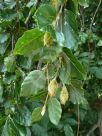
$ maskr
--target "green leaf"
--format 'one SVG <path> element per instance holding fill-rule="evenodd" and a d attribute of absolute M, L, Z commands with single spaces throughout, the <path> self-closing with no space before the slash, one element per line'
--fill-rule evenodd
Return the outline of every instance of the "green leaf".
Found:
<path fill-rule="evenodd" d="M 74 4 L 75 12 L 76 10 L 75 14 L 78 14 L 78 0 L 72 0 Z"/>
<path fill-rule="evenodd" d="M 2 135 L 0 136 L 19 136 L 19 133 L 12 119 L 8 119 L 7 121 L 6 119 L 6 122 L 3 128 Z"/>
<path fill-rule="evenodd" d="M 68 0 L 67 2 L 68 6 L 68 10 L 72 11 L 75 15 L 78 15 L 78 0 Z"/>
<path fill-rule="evenodd" d="M 98 44 L 97 42 L 97 47 L 102 47 L 102 40 L 99 40 Z"/>
<path fill-rule="evenodd" d="M 0 53 L 2 56 L 5 52 L 8 46 L 8 45 L 7 41 L 10 35 L 7 33 L 4 33 L 0 34 Z"/>
<path fill-rule="evenodd" d="M 42 89 L 44 89 L 46 82 L 46 78 L 44 73 L 42 73 L 44 72 L 39 70 L 35 70 L 31 72 L 30 72 L 26 78 L 24 80 L 21 86 L 21 91 L 20 96 L 30 97 L 31 95 L 36 94 L 37 94 L 38 91 Z"/>
<path fill-rule="evenodd" d="M 34 134 L 34 136 L 48 136 L 46 127 L 44 127 L 38 124 L 34 124 L 32 127 L 32 130 Z"/>
<path fill-rule="evenodd" d="M 32 57 L 27 57 L 21 56 L 23 57 L 19 57 L 17 60 L 19 66 L 24 69 L 29 70 L 31 68 L 32 64 Z"/>
<path fill-rule="evenodd" d="M 5 10 L 0 11 L 0 26 L 5 27 L 5 26 L 9 26 L 13 20 L 17 17 L 17 13 L 15 11 L 7 9 L 3 9 Z"/>
<path fill-rule="evenodd" d="M 31 126 L 32 121 L 31 114 L 30 110 L 25 106 L 20 106 L 22 107 L 18 107 L 17 113 L 15 117 L 16 122 L 21 125 L 26 126 Z"/>
<path fill-rule="evenodd" d="M 62 32 L 56 32 L 56 38 L 59 45 L 59 46 L 63 47 L 65 43 L 65 41 L 64 36 Z"/>
<path fill-rule="evenodd" d="M 82 90 L 79 89 L 81 88 L 75 88 L 74 86 L 70 86 L 70 101 L 74 104 L 81 104 L 86 103 L 86 99 L 84 98 L 84 94 Z"/>
<path fill-rule="evenodd" d="M 62 111 L 60 103 L 56 98 L 50 98 L 48 102 L 48 112 L 50 120 L 54 125 L 58 125 L 59 121 L 60 120 Z"/>
<path fill-rule="evenodd" d="M 51 5 L 45 4 L 43 5 L 41 5 L 36 12 L 35 16 L 38 24 L 40 28 L 41 27 L 44 27 L 49 25 L 52 24 L 52 23 L 54 20 L 56 16 L 56 11 Z"/>
<path fill-rule="evenodd" d="M 16 127 L 19 132 L 19 136 L 30 136 L 28 135 L 27 134 L 27 128 L 21 125 L 17 124 L 16 123 Z"/>
<path fill-rule="evenodd" d="M 63 56 L 63 60 L 62 65 L 60 69 L 59 77 L 61 81 L 65 84 L 69 84 L 71 79 L 71 67 L 70 62 L 67 56 Z"/>
<path fill-rule="evenodd" d="M 3 55 L 5 52 L 8 46 L 8 44 L 4 43 L 2 44 L 0 44 L 0 55 Z"/>
<path fill-rule="evenodd" d="M 74 14 L 72 13 L 74 12 L 68 11 L 66 10 L 64 13 L 63 26 L 62 27 L 65 40 L 65 47 L 70 48 L 74 49 L 73 48 L 77 45 L 77 38 L 78 32 L 76 19 Z"/>
<path fill-rule="evenodd" d="M 27 132 L 25 127 L 18 124 L 14 122 L 14 120 L 10 117 L 11 118 L 7 117 L 9 118 L 7 119 L 5 124 L 3 128 L 2 135 L 3 136 L 27 136 Z"/>
<path fill-rule="evenodd" d="M 94 67 L 96 66 L 90 68 L 90 72 L 95 75 L 96 78 L 101 79 L 102 79 L 102 67 Z"/>
<path fill-rule="evenodd" d="M 14 72 L 15 68 L 15 59 L 13 55 L 11 55 L 9 56 L 4 59 L 4 63 L 6 68 L 8 72 Z"/>
<path fill-rule="evenodd" d="M 74 136 L 74 133 L 70 125 L 69 126 L 68 124 L 64 126 L 64 130 L 65 136 Z"/>
<path fill-rule="evenodd" d="M 63 50 L 60 48 L 55 46 L 51 46 L 53 47 L 47 48 L 48 47 L 43 48 L 42 53 L 41 51 L 41 56 L 43 60 L 48 61 L 52 61 L 52 62 L 56 60 L 61 52 Z"/>
<path fill-rule="evenodd" d="M 7 33 L 4 33 L 0 34 L 0 43 L 3 43 L 7 41 L 9 37 L 9 34 Z"/>
<path fill-rule="evenodd" d="M 79 0 L 79 3 L 80 5 L 85 7 L 85 8 L 89 6 L 89 0 Z"/>
<path fill-rule="evenodd" d="M 41 31 L 37 29 L 32 29 L 27 31 L 22 35 L 23 36 L 19 38 L 15 46 L 14 53 L 15 54 L 26 55 L 30 54 L 35 50 L 43 46 L 43 38 L 44 32 Z"/>
<path fill-rule="evenodd" d="M 72 126 L 78 125 L 77 124 L 77 120 L 76 120 L 72 117 L 73 118 L 68 118 L 68 123 Z"/>
<path fill-rule="evenodd" d="M 8 130 L 8 125 L 7 120 L 3 128 L 3 130 L 1 136 L 10 136 Z M 14 136 L 15 136 L 15 135 L 14 134 Z"/>
<path fill-rule="evenodd" d="M 38 93 L 30 97 L 29 100 L 30 101 L 40 100 L 46 97 L 47 93 L 47 91 L 39 91 Z"/>
<path fill-rule="evenodd" d="M 71 62 L 79 72 L 83 77 L 84 78 L 86 78 L 86 73 L 84 67 L 82 65 L 72 53 L 70 50 L 71 49 L 65 48 L 64 47 L 64 51 L 70 60 Z"/>
<path fill-rule="evenodd" d="M 79 80 L 74 79 L 72 80 L 71 81 L 71 85 L 69 91 L 70 89 L 70 101 L 74 104 L 86 104 L 87 102 L 84 96 L 84 91 L 82 82 Z"/>
<path fill-rule="evenodd" d="M 5 116 L 1 116 L 0 114 L 0 128 L 4 125 L 6 118 Z"/>
<path fill-rule="evenodd" d="M 16 75 L 12 74 L 10 74 L 6 73 L 3 79 L 4 84 L 10 84 L 15 81 L 16 77 Z"/>
<path fill-rule="evenodd" d="M 32 113 L 32 122 L 36 122 L 42 119 L 41 110 L 42 112 L 42 107 L 38 107 L 34 109 Z"/>

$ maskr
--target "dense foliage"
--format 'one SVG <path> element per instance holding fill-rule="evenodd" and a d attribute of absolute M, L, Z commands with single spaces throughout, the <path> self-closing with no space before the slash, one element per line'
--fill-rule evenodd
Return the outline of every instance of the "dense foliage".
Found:
<path fill-rule="evenodd" d="M 1 0 L 0 3 L 0 135 L 3 136 L 87 136 L 102 136 L 102 51 L 102 26 L 101 28 L 102 20 L 102 7 L 102 1 L 82 0 Z"/>

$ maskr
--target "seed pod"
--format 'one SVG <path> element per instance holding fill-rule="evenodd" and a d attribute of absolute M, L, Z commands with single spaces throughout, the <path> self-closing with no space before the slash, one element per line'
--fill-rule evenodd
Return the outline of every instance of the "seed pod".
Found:
<path fill-rule="evenodd" d="M 63 85 L 60 95 L 60 100 L 61 104 L 65 105 L 66 101 L 68 101 L 69 97 L 68 91 L 65 85 Z"/>
<path fill-rule="evenodd" d="M 53 40 L 51 34 L 49 32 L 45 32 L 43 42 L 44 42 L 44 46 L 50 47 L 52 44 Z"/>
<path fill-rule="evenodd" d="M 48 93 L 50 97 L 51 95 L 51 97 L 56 95 L 56 91 L 58 87 L 58 84 L 55 78 L 51 80 L 48 86 Z"/>

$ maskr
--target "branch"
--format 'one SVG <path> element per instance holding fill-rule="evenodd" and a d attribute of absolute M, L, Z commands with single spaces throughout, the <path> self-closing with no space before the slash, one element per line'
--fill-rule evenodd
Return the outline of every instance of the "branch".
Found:
<path fill-rule="evenodd" d="M 100 131 L 100 136 L 102 136 L 102 121 L 101 121 L 99 129 Z"/>
<path fill-rule="evenodd" d="M 92 28 L 92 26 L 97 13 L 101 4 L 102 0 L 100 0 L 95 12 L 93 16 L 92 21 L 90 25 L 90 31 Z"/>
<path fill-rule="evenodd" d="M 32 14 L 32 10 L 31 9 L 25 21 L 26 26 Z M 37 4 L 34 3 L 33 7 L 38 5 L 39 1 L 39 0 L 35 3 Z"/>
<path fill-rule="evenodd" d="M 81 26 L 81 31 L 84 31 L 85 27 L 84 14 L 84 8 L 81 6 L 79 6 L 80 16 L 79 15 Z"/>
<path fill-rule="evenodd" d="M 102 112 L 101 110 L 98 121 L 91 129 L 87 134 L 86 136 L 90 136 L 96 129 L 97 128 L 101 129 L 100 130 L 100 136 L 102 136 L 101 133 L 102 135 Z"/>
<path fill-rule="evenodd" d="M 98 123 L 94 125 L 91 129 L 86 136 L 90 136 L 96 129 L 97 127 L 98 129 Z"/>
<path fill-rule="evenodd" d="M 42 65 L 43 61 L 43 59 L 40 59 L 38 63 L 37 68 L 39 70 L 41 70 Z"/>

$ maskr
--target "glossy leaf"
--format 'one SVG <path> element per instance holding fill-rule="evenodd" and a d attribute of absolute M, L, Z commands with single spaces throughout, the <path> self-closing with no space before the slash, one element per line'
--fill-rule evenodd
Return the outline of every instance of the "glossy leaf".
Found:
<path fill-rule="evenodd" d="M 84 97 L 84 93 L 81 89 L 80 91 L 80 88 L 75 88 L 74 86 L 70 86 L 70 101 L 74 104 L 81 104 L 86 103 L 86 99 Z"/>
<path fill-rule="evenodd" d="M 6 120 L 5 116 L 1 116 L 0 114 L 0 127 L 1 127 L 5 124 L 5 120 Z"/>
<path fill-rule="evenodd" d="M 0 11 L 0 26 L 5 27 L 5 26 L 9 26 L 13 20 L 17 17 L 17 14 L 14 10 L 12 13 L 12 10 L 6 9 L 2 10 L 4 11 Z"/>
<path fill-rule="evenodd" d="M 35 16 L 38 24 L 40 28 L 41 27 L 44 27 L 49 25 L 52 24 L 52 23 L 54 20 L 56 16 L 56 11 L 51 5 L 43 4 L 45 5 L 41 5 L 36 12 Z"/>
<path fill-rule="evenodd" d="M 2 56 L 5 52 L 8 46 L 8 43 L 6 43 L 9 37 L 9 34 L 7 33 L 3 33 L 1 34 L 0 35 L 0 53 Z"/>
<path fill-rule="evenodd" d="M 78 0 L 72 0 L 74 4 L 75 14 L 78 14 Z"/>
<path fill-rule="evenodd" d="M 60 69 L 59 76 L 60 80 L 65 84 L 69 84 L 71 79 L 71 67 L 69 59 L 65 56 L 62 57 L 64 57 L 63 60 L 62 65 Z"/>
<path fill-rule="evenodd" d="M 62 111 L 61 106 L 59 102 L 56 98 L 50 98 L 48 102 L 48 112 L 50 120 L 54 125 L 58 125 L 59 121 L 60 121 Z"/>
<path fill-rule="evenodd" d="M 22 35 L 23 36 L 19 38 L 15 46 L 14 53 L 14 54 L 27 55 L 31 53 L 35 50 L 43 46 L 43 39 L 42 41 L 44 33 L 44 32 L 41 31 L 37 29 L 32 29 L 27 31 Z"/>
<path fill-rule="evenodd" d="M 40 120 L 41 120 L 42 116 L 41 114 L 42 108 L 43 107 L 37 107 L 39 108 L 35 108 L 32 113 L 32 122 L 36 122 Z"/>
<path fill-rule="evenodd" d="M 42 89 L 44 89 L 46 82 L 46 78 L 44 73 L 42 73 L 44 72 L 39 70 L 35 70 L 31 72 L 30 72 L 26 78 L 24 80 L 21 86 L 21 91 L 20 96 L 30 97 L 32 95 L 38 93 L 36 92 Z"/>
<path fill-rule="evenodd" d="M 14 122 L 10 119 L 11 120 L 8 119 L 5 124 L 3 128 L 3 130 L 1 136 L 17 136 L 18 135 L 19 136 L 19 132 L 15 126 Z"/>
<path fill-rule="evenodd" d="M 30 110 L 25 106 L 18 107 L 18 111 L 17 109 L 18 114 L 16 114 L 15 119 L 18 124 L 25 126 L 31 126 L 32 121 L 31 114 Z"/>
<path fill-rule="evenodd" d="M 15 68 L 15 59 L 13 55 L 11 55 L 9 56 L 4 59 L 4 63 L 6 68 L 8 72 L 14 72 Z"/>
<path fill-rule="evenodd" d="M 71 126 L 67 124 L 67 125 L 64 126 L 64 130 L 65 136 L 74 136 L 73 130 L 72 130 Z"/>
<path fill-rule="evenodd" d="M 55 46 L 53 46 L 49 48 L 43 48 L 42 53 L 41 51 L 41 56 L 43 60 L 47 61 L 51 61 L 49 62 L 53 61 L 52 62 L 56 60 L 61 52 L 62 50 L 62 49 Z"/>
<path fill-rule="evenodd" d="M 86 75 L 86 73 L 84 67 L 82 65 L 72 53 L 70 50 L 71 49 L 64 48 L 64 50 L 66 54 L 70 60 L 71 62 L 79 72 L 83 77 L 84 79 Z"/>
<path fill-rule="evenodd" d="M 63 21 L 63 26 L 62 27 L 65 40 L 65 47 L 73 49 L 77 44 L 77 37 L 78 33 L 76 19 L 75 18 L 75 14 L 74 16 L 73 12 L 69 11 L 66 10 L 64 13 L 65 15 Z"/>

